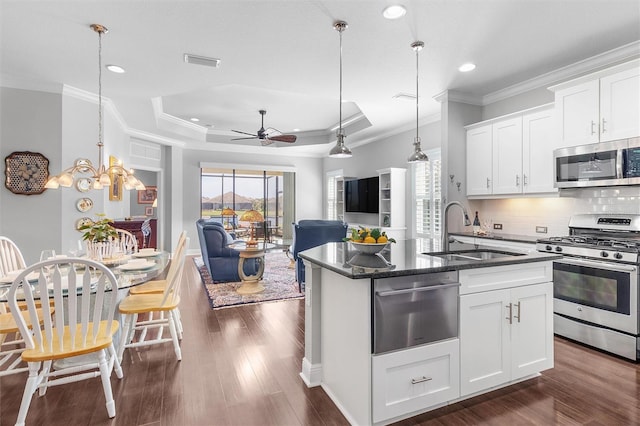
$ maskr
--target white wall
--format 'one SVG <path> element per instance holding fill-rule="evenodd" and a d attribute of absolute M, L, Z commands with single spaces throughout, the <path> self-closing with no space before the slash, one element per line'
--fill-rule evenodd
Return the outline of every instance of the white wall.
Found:
<path fill-rule="evenodd" d="M 407 169 L 405 186 L 406 190 L 406 214 L 405 223 L 410 224 L 412 206 L 411 185 L 411 165 L 406 161 L 414 149 L 413 144 L 415 136 L 415 128 L 384 139 L 351 149 L 353 154 L 352 158 L 331 158 L 327 156 L 323 158 L 323 169 L 322 176 L 323 182 L 327 172 L 343 169 L 343 176 L 358 178 L 377 176 L 376 170 L 393 167 Z M 440 147 L 440 120 L 423 125 L 419 129 L 421 141 L 421 146 L 424 151 Z M 348 213 L 344 216 L 347 222 L 370 224 L 378 224 L 378 214 L 356 213 Z M 321 198 L 325 206 L 327 201 L 326 189 L 323 185 Z M 315 218 L 327 217 L 325 208 Z"/>
<path fill-rule="evenodd" d="M 0 88 L 0 157 L 4 158 L 15 151 L 24 151 L 39 152 L 49 159 L 49 172 L 60 170 L 62 131 L 62 102 L 60 94 L 47 93 L 7 88 Z M 37 261 L 41 250 L 45 248 L 60 249 L 61 233 L 61 194 L 50 190 L 38 195 L 18 195 L 11 193 L 3 184 L 0 188 L 0 235 L 7 236 L 16 242 L 28 263 Z"/>
<path fill-rule="evenodd" d="M 216 163 L 223 163 L 231 167 L 238 165 L 274 166 L 295 167 L 296 179 L 295 185 L 296 221 L 302 219 L 321 218 L 323 213 L 322 181 L 322 159 L 318 158 L 294 157 L 285 157 L 277 154 L 277 147 L 273 155 L 250 156 L 242 153 L 230 153 L 211 151 L 185 149 L 182 153 L 181 174 L 173 174 L 180 177 L 179 191 L 181 199 L 179 204 L 181 211 L 181 220 L 174 217 L 173 224 L 178 229 L 185 229 L 191 237 L 190 248 L 199 250 L 199 245 L 195 227 L 195 223 L 200 217 L 201 184 L 200 179 L 201 170 L 199 165 L 203 162 Z M 175 198 L 170 201 L 175 206 L 177 202 Z M 176 152 L 177 148 L 172 148 L 172 152 Z M 176 197 L 175 191 L 171 196 Z"/>

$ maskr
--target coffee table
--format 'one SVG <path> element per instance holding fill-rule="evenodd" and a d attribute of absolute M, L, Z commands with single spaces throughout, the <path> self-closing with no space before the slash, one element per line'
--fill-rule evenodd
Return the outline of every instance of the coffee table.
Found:
<path fill-rule="evenodd" d="M 238 273 L 243 284 L 235 291 L 240 294 L 254 294 L 264 291 L 264 286 L 259 282 L 263 276 L 265 264 L 264 257 L 266 251 L 275 247 L 275 244 L 267 243 L 262 243 L 255 247 L 247 247 L 246 244 L 240 243 L 236 243 L 229 246 L 239 251 Z M 255 259 L 259 264 L 258 271 L 253 275 L 246 276 L 243 267 L 246 259 Z"/>

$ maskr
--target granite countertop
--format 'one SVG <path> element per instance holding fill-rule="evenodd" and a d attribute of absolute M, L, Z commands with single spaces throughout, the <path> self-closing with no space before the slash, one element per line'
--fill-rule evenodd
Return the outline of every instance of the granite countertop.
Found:
<path fill-rule="evenodd" d="M 450 232 L 449 235 L 453 236 L 455 235 L 467 237 L 500 240 L 518 242 L 535 244 L 538 239 L 544 239 L 549 237 L 542 234 L 539 236 L 531 236 L 512 234 L 499 234 L 493 233 L 482 235 L 477 235 L 472 232 Z"/>
<path fill-rule="evenodd" d="M 379 278 L 448 271 L 543 261 L 561 259 L 561 255 L 537 252 L 523 253 L 516 250 L 497 250 L 491 247 L 478 247 L 482 249 L 506 253 L 515 253 L 520 255 L 483 260 L 468 260 L 464 259 L 448 260 L 441 257 L 433 256 L 424 253 L 435 253 L 440 251 L 440 241 L 435 239 L 414 239 L 412 240 L 401 240 L 396 243 L 391 243 L 378 255 L 368 255 L 357 252 L 350 244 L 345 242 L 329 243 L 299 253 L 300 257 L 308 261 L 352 279 L 367 278 Z M 451 243 L 450 251 L 473 250 L 479 248 L 474 245 L 457 243 Z"/>

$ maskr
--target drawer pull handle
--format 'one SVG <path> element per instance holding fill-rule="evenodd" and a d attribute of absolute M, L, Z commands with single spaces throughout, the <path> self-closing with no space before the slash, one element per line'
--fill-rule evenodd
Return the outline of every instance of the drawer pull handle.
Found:
<path fill-rule="evenodd" d="M 410 380 L 412 384 L 416 384 L 432 380 L 432 378 L 430 377 L 422 376 L 421 378 L 415 379 L 415 378 Z"/>
<path fill-rule="evenodd" d="M 506 318 L 504 318 L 508 320 L 510 325 L 512 324 L 513 318 L 513 314 L 512 309 L 513 305 L 514 304 L 510 303 L 506 306 L 506 309 L 508 309 L 509 313 L 507 317 Z"/>

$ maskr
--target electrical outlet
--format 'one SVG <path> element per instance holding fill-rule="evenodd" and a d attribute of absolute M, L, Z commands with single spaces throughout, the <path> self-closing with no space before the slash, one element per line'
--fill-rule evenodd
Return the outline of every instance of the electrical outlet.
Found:
<path fill-rule="evenodd" d="M 536 226 L 536 233 L 541 233 L 546 234 L 548 230 L 549 229 L 545 226 Z"/>
<path fill-rule="evenodd" d="M 503 229 L 503 225 L 500 223 L 494 223 L 493 225 L 493 229 L 496 230 L 501 230 Z"/>

